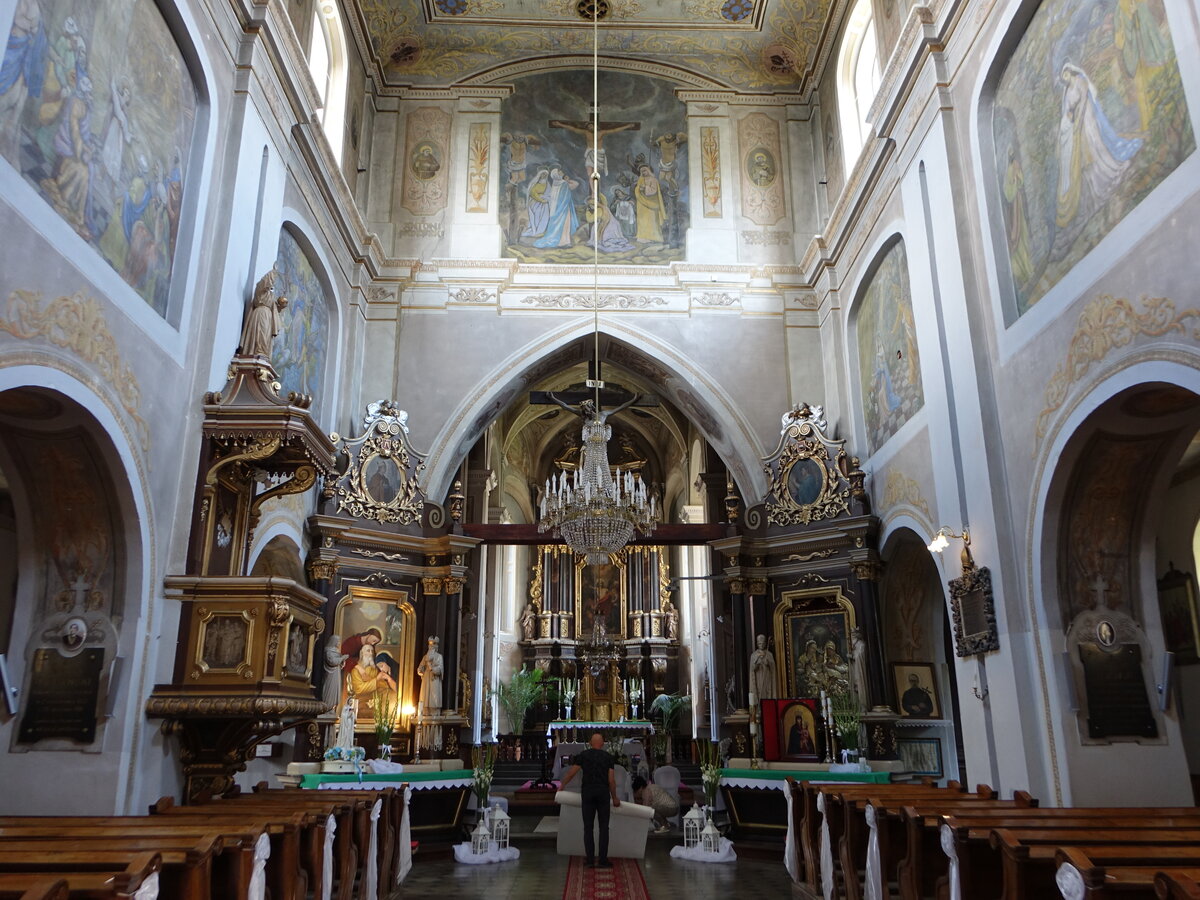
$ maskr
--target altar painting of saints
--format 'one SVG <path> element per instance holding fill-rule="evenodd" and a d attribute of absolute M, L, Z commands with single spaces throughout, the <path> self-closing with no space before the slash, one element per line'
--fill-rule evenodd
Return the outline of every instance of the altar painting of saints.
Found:
<path fill-rule="evenodd" d="M 584 640 L 590 639 L 597 621 L 603 622 L 607 635 L 614 639 L 623 637 L 621 594 L 620 590 L 622 569 L 612 564 L 603 564 L 596 566 L 584 566 L 580 580 L 580 638 Z"/>
<path fill-rule="evenodd" d="M 337 613 L 335 633 L 344 635 L 339 651 L 346 656 L 341 672 L 342 706 L 349 697 L 360 701 L 356 730 L 370 730 L 373 726 L 372 706 L 377 692 L 382 691 L 390 695 L 399 694 L 402 703 L 410 689 L 412 678 L 410 672 L 413 653 L 412 612 L 406 601 L 401 601 L 353 597 L 340 603 Z"/>
<path fill-rule="evenodd" d="M 850 689 L 846 647 L 847 635 L 847 618 L 845 612 L 830 612 L 807 615 L 792 615 L 786 619 L 788 660 L 789 696 L 801 698 L 819 697 L 822 690 L 831 693 L 846 692 Z"/>
<path fill-rule="evenodd" d="M 998 78 L 992 103 L 990 161 L 993 201 L 1004 213 L 995 217 L 997 247 L 1007 260 L 1016 316 L 1024 314 L 1080 262 L 1129 213 L 1195 150 L 1196 143 L 1163 0 L 1045 0 L 1037 9 Z"/>

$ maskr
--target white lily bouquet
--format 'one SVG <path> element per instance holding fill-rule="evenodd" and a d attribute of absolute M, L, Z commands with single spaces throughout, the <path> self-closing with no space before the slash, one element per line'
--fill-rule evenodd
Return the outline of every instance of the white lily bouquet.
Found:
<path fill-rule="evenodd" d="M 472 747 L 473 789 L 480 810 L 485 809 L 492 782 L 497 753 L 495 744 L 489 743 Z"/>
<path fill-rule="evenodd" d="M 710 810 L 715 806 L 717 792 L 723 772 L 718 742 L 698 741 L 697 745 L 703 786 L 707 805 Z"/>

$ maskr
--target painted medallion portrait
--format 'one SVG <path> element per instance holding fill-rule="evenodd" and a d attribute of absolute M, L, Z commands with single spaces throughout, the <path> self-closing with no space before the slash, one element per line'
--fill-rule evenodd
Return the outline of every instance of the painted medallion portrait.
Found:
<path fill-rule="evenodd" d="M 761 188 L 771 187 L 777 176 L 777 169 L 774 156 L 767 148 L 760 146 L 754 148 L 746 157 L 746 174 L 752 183 Z"/>
<path fill-rule="evenodd" d="M 788 494 L 793 503 L 799 506 L 808 506 L 820 499 L 825 487 L 825 471 L 823 465 L 811 458 L 802 458 L 795 461 L 788 470 L 787 479 Z"/>

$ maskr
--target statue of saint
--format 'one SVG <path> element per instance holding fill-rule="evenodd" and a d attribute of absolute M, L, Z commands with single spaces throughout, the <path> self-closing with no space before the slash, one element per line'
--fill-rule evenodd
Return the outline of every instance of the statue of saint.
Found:
<path fill-rule="evenodd" d="M 240 348 L 241 355 L 249 357 L 262 357 L 269 360 L 274 337 L 282 330 L 282 311 L 288 304 L 287 297 L 276 297 L 275 285 L 279 272 L 274 267 L 260 279 L 255 288 L 253 298 L 247 312 L 241 337 Z"/>
<path fill-rule="evenodd" d="M 335 747 L 353 748 L 355 742 L 354 735 L 358 702 L 348 691 L 346 700 L 342 708 L 338 723 Z"/>
<path fill-rule="evenodd" d="M 665 620 L 667 638 L 673 641 L 678 640 L 678 630 L 679 614 L 669 599 L 665 599 L 662 603 L 662 610 Z"/>
<path fill-rule="evenodd" d="M 758 699 L 769 699 L 778 697 L 776 668 L 776 664 L 773 654 L 767 648 L 767 639 L 765 635 L 759 634 L 756 639 L 757 648 L 750 658 L 750 684 Z"/>
<path fill-rule="evenodd" d="M 851 639 L 850 662 L 852 667 L 851 672 L 851 687 L 858 695 L 862 707 L 867 709 L 869 700 L 867 650 L 861 627 L 854 627 L 851 632 Z"/>
<path fill-rule="evenodd" d="M 348 655 L 340 652 L 340 636 L 332 633 L 327 641 L 324 653 L 324 668 L 325 678 L 322 689 L 322 700 L 329 711 L 335 710 L 340 703 L 342 684 L 341 673 L 344 662 L 348 659 Z"/>
<path fill-rule="evenodd" d="M 530 641 L 534 639 L 535 635 L 536 616 L 533 607 L 531 603 L 527 603 L 521 615 L 521 625 L 524 640 Z"/>
<path fill-rule="evenodd" d="M 420 695 L 421 708 L 424 715 L 434 715 L 440 712 L 442 699 L 443 658 L 438 649 L 440 641 L 438 637 L 432 635 L 428 640 L 428 650 L 417 666 L 417 674 L 422 679 Z"/>

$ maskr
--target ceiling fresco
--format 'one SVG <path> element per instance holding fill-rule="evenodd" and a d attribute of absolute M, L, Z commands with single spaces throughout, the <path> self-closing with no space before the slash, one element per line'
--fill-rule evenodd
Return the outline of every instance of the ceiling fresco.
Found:
<path fill-rule="evenodd" d="M 694 73 L 709 84 L 741 91 L 764 93 L 797 91 L 805 71 L 814 64 L 832 0 L 609 0 L 611 12 L 600 24 L 600 56 L 611 59 L 640 60 Z M 467 80 L 486 81 L 486 74 L 511 63 L 592 54 L 591 24 L 577 13 L 578 0 L 357 0 L 358 15 L 380 70 L 388 85 L 453 85 Z"/>

